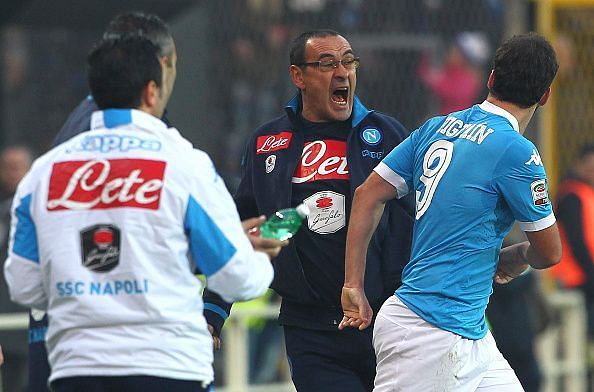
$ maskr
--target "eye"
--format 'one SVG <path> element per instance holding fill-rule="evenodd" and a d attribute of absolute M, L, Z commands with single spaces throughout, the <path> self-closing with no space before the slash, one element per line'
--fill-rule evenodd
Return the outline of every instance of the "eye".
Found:
<path fill-rule="evenodd" d="M 321 69 L 329 70 L 335 68 L 338 63 L 338 61 L 334 60 L 326 60 L 324 61 L 320 61 L 319 65 Z"/>

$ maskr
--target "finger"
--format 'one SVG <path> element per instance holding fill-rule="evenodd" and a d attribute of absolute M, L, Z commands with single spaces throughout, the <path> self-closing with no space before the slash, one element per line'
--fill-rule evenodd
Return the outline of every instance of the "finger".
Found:
<path fill-rule="evenodd" d="M 260 226 L 265 220 L 266 219 L 264 215 L 262 215 L 258 217 L 249 218 L 243 221 L 242 222 L 242 226 L 244 230 L 246 233 L 253 229 L 254 229 Z"/>
<path fill-rule="evenodd" d="M 289 243 L 288 240 L 282 241 L 275 239 L 260 237 L 254 242 L 257 242 L 259 248 L 275 248 L 285 246 Z"/>
<path fill-rule="evenodd" d="M 274 257 L 275 257 L 280 253 L 281 249 L 281 247 L 278 247 L 271 249 L 268 251 L 267 252 L 271 258 Z"/>
<path fill-rule="evenodd" d="M 213 342 L 214 350 L 216 351 L 220 350 L 221 346 L 221 339 L 219 337 L 213 336 Z"/>
<path fill-rule="evenodd" d="M 350 325 L 349 324 L 350 317 L 348 317 L 345 315 L 339 324 L 338 328 L 340 329 L 338 330 L 342 330 Z"/>

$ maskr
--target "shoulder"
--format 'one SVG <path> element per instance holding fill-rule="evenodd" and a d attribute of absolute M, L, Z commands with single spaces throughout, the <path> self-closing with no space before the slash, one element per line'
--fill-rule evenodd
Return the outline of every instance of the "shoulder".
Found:
<path fill-rule="evenodd" d="M 540 155 L 536 146 L 532 142 L 516 132 L 510 133 L 509 139 L 505 141 L 506 145 L 505 157 L 510 163 L 529 162 L 531 161 L 537 165 L 541 165 Z"/>
<path fill-rule="evenodd" d="M 371 112 L 362 120 L 354 130 L 359 134 L 358 137 L 366 144 L 373 146 L 381 142 L 384 146 L 390 149 L 394 147 L 404 140 L 409 134 L 406 128 L 395 118 L 386 114 L 379 112 Z"/>
<path fill-rule="evenodd" d="M 89 96 L 80 102 L 78 106 L 72 111 L 61 129 L 56 136 L 53 142 L 53 147 L 71 138 L 77 134 L 87 130 L 90 128 L 90 121 L 92 113 L 99 109 L 93 99 Z"/>
<path fill-rule="evenodd" d="M 407 129 L 394 117 L 381 112 L 374 111 L 367 116 L 360 124 L 363 128 L 368 125 L 378 125 L 382 126 L 385 131 L 399 136 L 404 138 L 408 133 Z"/>
<path fill-rule="evenodd" d="M 272 134 L 275 134 L 281 131 L 287 130 L 292 132 L 294 127 L 289 119 L 287 114 L 284 114 L 260 125 L 256 128 L 253 134 L 255 136 L 260 136 Z"/>

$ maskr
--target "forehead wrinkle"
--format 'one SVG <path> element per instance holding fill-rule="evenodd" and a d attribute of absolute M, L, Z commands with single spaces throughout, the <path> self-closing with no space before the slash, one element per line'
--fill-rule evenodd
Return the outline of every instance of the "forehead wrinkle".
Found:
<path fill-rule="evenodd" d="M 319 39 L 315 38 L 308 40 L 306 47 L 306 52 L 315 52 L 319 53 L 318 58 L 319 59 L 331 57 L 342 57 L 347 54 L 352 54 L 353 50 L 347 40 L 341 37 L 337 40 L 335 40 L 339 42 L 328 42 L 331 41 L 327 38 Z M 333 38 L 338 38 L 338 37 L 331 37 Z"/>

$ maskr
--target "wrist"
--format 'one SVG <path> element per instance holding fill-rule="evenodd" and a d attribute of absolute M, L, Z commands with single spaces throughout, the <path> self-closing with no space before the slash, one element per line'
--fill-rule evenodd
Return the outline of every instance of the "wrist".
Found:
<path fill-rule="evenodd" d="M 361 281 L 348 281 L 346 279 L 343 285 L 343 288 L 350 289 L 362 289 L 363 287 L 363 282 Z"/>

